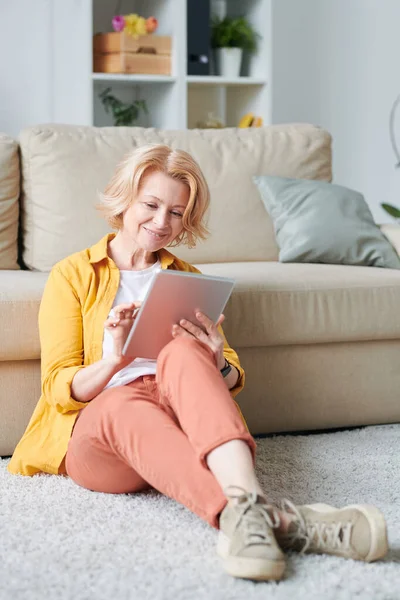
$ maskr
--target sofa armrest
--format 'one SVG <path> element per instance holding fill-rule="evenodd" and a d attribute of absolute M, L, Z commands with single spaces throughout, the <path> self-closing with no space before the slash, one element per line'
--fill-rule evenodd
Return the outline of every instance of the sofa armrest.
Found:
<path fill-rule="evenodd" d="M 392 245 L 400 257 L 400 224 L 389 223 L 391 224 L 383 224 L 379 225 L 382 232 Z"/>
<path fill-rule="evenodd" d="M 38 325 L 38 313 L 45 284 L 49 274 L 47 273 L 18 270 L 0 270 L 0 361 L 11 361 L 36 360 L 40 358 L 40 345 Z"/>

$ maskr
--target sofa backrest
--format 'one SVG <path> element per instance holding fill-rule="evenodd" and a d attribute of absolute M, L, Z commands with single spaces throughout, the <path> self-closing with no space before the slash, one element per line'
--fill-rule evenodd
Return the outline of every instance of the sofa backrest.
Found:
<path fill-rule="evenodd" d="M 190 250 L 186 247 L 173 248 L 173 252 L 183 259 L 195 263 L 277 260 L 278 252 L 272 225 L 251 176 L 258 174 L 268 174 L 309 179 L 331 180 L 331 140 L 329 134 L 319 128 L 305 124 L 292 124 L 253 129 L 192 130 L 170 131 L 130 127 L 99 128 L 72 126 L 38 126 L 22 131 L 20 138 L 23 177 L 22 210 L 23 259 L 28 268 L 47 272 L 58 260 L 95 242 L 110 229 L 95 208 L 99 192 L 103 191 L 116 166 L 126 153 L 138 146 L 149 143 L 160 143 L 188 151 L 197 160 L 205 175 L 211 191 L 211 208 L 208 221 L 211 237 Z"/>
<path fill-rule="evenodd" d="M 8 136 L 4 134 L 0 134 L 0 269 L 20 269 L 17 262 L 18 250 L 18 231 L 19 209 L 20 173 L 19 163 L 18 144 Z"/>

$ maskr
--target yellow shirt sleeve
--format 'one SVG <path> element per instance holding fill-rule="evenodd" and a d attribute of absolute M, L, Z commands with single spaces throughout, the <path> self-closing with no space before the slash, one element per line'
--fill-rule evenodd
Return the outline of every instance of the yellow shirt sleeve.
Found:
<path fill-rule="evenodd" d="M 84 367 L 83 329 L 82 314 L 80 301 L 74 288 L 61 271 L 59 266 L 55 266 L 49 275 L 42 298 L 39 313 L 39 331 L 41 347 L 41 367 L 42 393 L 48 403 L 61 413 L 78 410 L 84 407 L 86 403 L 79 402 L 71 397 L 71 384 L 74 376 L 78 370 Z"/>
<path fill-rule="evenodd" d="M 237 354 L 229 345 L 226 339 L 225 335 L 221 326 L 219 326 L 218 329 L 224 339 L 224 355 L 226 359 L 232 366 L 237 368 L 239 375 L 238 379 L 234 387 L 229 390 L 232 396 L 236 397 L 239 392 L 243 389 L 245 382 L 245 374 L 244 370 L 240 364 L 239 358 Z"/>

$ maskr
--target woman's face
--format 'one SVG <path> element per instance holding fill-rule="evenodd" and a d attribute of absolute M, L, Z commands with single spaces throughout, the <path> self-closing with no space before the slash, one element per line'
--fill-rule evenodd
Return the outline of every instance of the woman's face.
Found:
<path fill-rule="evenodd" d="M 147 252 L 154 252 L 166 246 L 176 238 L 183 231 L 182 218 L 189 199 L 190 191 L 188 186 L 182 182 L 178 181 L 159 171 L 153 171 L 142 178 L 137 197 L 123 215 L 123 234 L 140 248 Z"/>

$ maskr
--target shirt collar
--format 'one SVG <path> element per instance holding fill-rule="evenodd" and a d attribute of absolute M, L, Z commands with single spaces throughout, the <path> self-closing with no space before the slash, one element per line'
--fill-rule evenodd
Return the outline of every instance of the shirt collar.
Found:
<path fill-rule="evenodd" d="M 109 258 L 107 253 L 108 243 L 110 241 L 115 237 L 116 233 L 109 233 L 89 249 L 90 263 L 94 264 Z M 158 252 L 158 256 L 160 260 L 162 269 L 167 269 L 176 259 L 176 257 L 165 249 L 160 249 Z"/>

